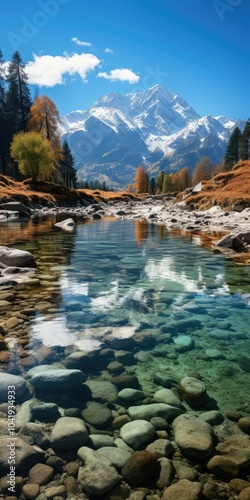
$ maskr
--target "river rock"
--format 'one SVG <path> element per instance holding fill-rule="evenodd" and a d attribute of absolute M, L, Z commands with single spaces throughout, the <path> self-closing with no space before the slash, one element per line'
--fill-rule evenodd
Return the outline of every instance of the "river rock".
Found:
<path fill-rule="evenodd" d="M 29 474 L 29 480 L 31 483 L 35 483 L 39 485 L 44 485 L 48 484 L 54 475 L 54 470 L 52 467 L 42 463 L 38 463 L 30 469 Z"/>
<path fill-rule="evenodd" d="M 213 443 L 212 439 L 213 431 L 211 426 L 206 422 L 204 422 L 200 419 L 191 415 L 185 414 L 179 416 L 173 421 L 172 425 L 174 432 L 176 444 L 180 448 L 183 453 L 195 458 L 201 458 L 201 459 L 209 457 L 211 455 L 213 448 Z"/>
<path fill-rule="evenodd" d="M 197 378 L 193 377 L 186 377 L 181 380 L 180 384 L 180 388 L 183 398 L 187 403 L 191 407 L 198 408 L 204 404 L 206 397 L 206 391 L 205 384 Z"/>
<path fill-rule="evenodd" d="M 28 400 L 24 402 L 19 409 L 16 415 L 15 424 L 16 431 L 19 431 L 23 425 L 32 421 L 32 415 L 30 407 L 32 403 L 32 400 Z"/>
<path fill-rule="evenodd" d="M 209 472 L 223 478 L 223 479 L 227 480 L 238 477 L 239 471 L 239 466 L 233 461 L 226 457 L 218 455 L 215 455 L 207 464 L 207 468 Z"/>
<path fill-rule="evenodd" d="M 4 246 L 0 246 L 0 262 L 8 266 L 21 267 L 27 267 L 34 268 L 36 267 L 36 263 L 34 258 L 30 252 L 16 249 L 10 248 Z"/>
<path fill-rule="evenodd" d="M 120 431 L 120 435 L 123 441 L 130 447 L 135 450 L 149 442 L 155 434 L 155 429 L 153 425 L 149 422 L 145 420 L 139 419 L 132 422 L 127 423 L 122 427 Z"/>
<path fill-rule="evenodd" d="M 25 471 L 37 463 L 43 461 L 43 455 L 39 453 L 29 444 L 21 438 L 16 436 L 12 437 L 8 435 L 9 436 L 0 436 L 0 471 L 5 471 L 10 472 L 10 466 L 9 459 L 13 456 L 10 454 L 13 453 L 14 459 L 14 463 L 16 472 L 20 472 Z"/>
<path fill-rule="evenodd" d="M 218 444 L 215 448 L 218 453 L 223 456 L 231 460 L 236 463 L 239 467 L 244 468 L 248 467 L 250 464 L 250 440 L 246 437 L 235 435 L 236 436 L 231 436 L 227 438 L 222 442 Z"/>
<path fill-rule="evenodd" d="M 143 483 L 143 481 L 147 479 L 150 474 L 154 471 L 157 465 L 157 460 L 156 456 L 148 451 L 144 450 L 145 451 L 135 451 L 130 457 L 125 464 L 121 471 L 122 476 L 125 478 L 129 485 L 133 486 L 137 486 Z"/>
<path fill-rule="evenodd" d="M 199 414 L 199 418 L 210 424 L 212 426 L 216 425 L 220 425 L 224 420 L 224 418 L 223 414 L 219 411 L 215 410 L 210 410 L 212 411 L 205 412 L 200 415 Z"/>
<path fill-rule="evenodd" d="M 0 402 L 7 402 L 8 398 L 8 392 L 9 392 L 9 396 L 14 396 L 14 402 L 16 398 L 18 398 L 23 395 L 27 388 L 25 379 L 23 377 L 7 373 L 1 373 L 0 394 Z M 15 392 L 11 393 L 10 394 L 9 390 L 11 390 Z M 11 387 L 11 389 L 7 388 Z"/>
<path fill-rule="evenodd" d="M 157 391 L 155 393 L 153 397 L 154 401 L 158 403 L 160 402 L 165 403 L 171 406 L 178 407 L 180 407 L 181 403 L 180 399 L 172 392 L 172 390 L 164 388 Z"/>
<path fill-rule="evenodd" d="M 187 479 L 190 481 L 195 481 L 195 480 L 197 477 L 197 471 L 189 466 L 187 464 L 180 460 L 173 460 L 172 463 L 177 475 L 180 480 L 183 479 Z"/>
<path fill-rule="evenodd" d="M 173 385 L 177 385 L 178 383 L 176 379 L 170 376 L 167 373 L 159 371 L 157 371 L 153 373 L 153 380 L 158 384 L 159 384 L 164 387 L 170 389 Z"/>
<path fill-rule="evenodd" d="M 196 500 L 200 500 L 202 492 L 202 487 L 200 483 L 196 482 L 192 482 L 186 479 L 183 479 L 167 488 L 163 493 L 162 500 Z"/>
<path fill-rule="evenodd" d="M 188 351 L 194 347 L 194 341 L 190 336 L 186 335 L 179 335 L 173 339 L 177 351 L 182 352 Z"/>
<path fill-rule="evenodd" d="M 146 450 L 154 454 L 157 458 L 166 457 L 174 453 L 175 449 L 172 443 L 167 439 L 158 439 L 151 443 L 147 446 Z"/>
<path fill-rule="evenodd" d="M 56 422 L 52 430 L 51 435 L 51 444 L 52 448 L 63 450 L 78 448 L 86 443 L 88 439 L 88 433 L 84 422 L 82 419 L 75 417 L 60 417 Z"/>
<path fill-rule="evenodd" d="M 40 492 L 40 488 L 38 484 L 34 484 L 33 483 L 29 484 L 25 484 L 22 489 L 22 493 L 25 499 L 30 500 L 36 500 L 39 496 Z"/>
<path fill-rule="evenodd" d="M 115 447 L 111 447 L 107 446 L 108 447 L 103 447 L 98 450 L 96 454 L 97 455 L 109 460 L 112 466 L 119 470 L 122 468 L 129 458 L 131 454 L 131 453 L 126 450 L 120 449 Z"/>
<path fill-rule="evenodd" d="M 117 387 L 113 384 L 108 381 L 98 380 L 87 380 L 84 385 L 87 385 L 91 392 L 92 398 L 99 401 L 112 404 L 113 403 L 117 401 L 118 393 Z"/>
<path fill-rule="evenodd" d="M 38 373 L 32 377 L 30 381 L 33 386 L 37 389 L 41 390 L 56 391 L 69 391 L 77 387 L 81 384 L 86 381 L 86 376 L 81 370 L 59 369 L 55 370 L 50 370 Z"/>
<path fill-rule="evenodd" d="M 118 392 L 118 397 L 125 402 L 128 403 L 134 402 L 145 398 L 145 396 L 143 392 L 139 390 L 131 388 L 125 388 Z"/>
<path fill-rule="evenodd" d="M 54 224 L 54 226 L 63 229 L 61 230 L 69 231 L 73 231 L 76 226 L 76 225 L 73 219 L 71 217 L 60 222 Z"/>
<path fill-rule="evenodd" d="M 171 421 L 175 418 L 182 413 L 182 410 L 176 407 L 163 403 L 154 403 L 150 404 L 137 406 L 132 406 L 128 408 L 128 413 L 130 417 L 134 420 L 140 419 L 145 420 L 149 420 L 154 417 L 162 417 L 169 421 Z"/>
<path fill-rule="evenodd" d="M 249 435 L 250 435 L 250 417 L 243 417 L 238 420 L 238 422 L 239 428 L 245 433 Z"/>
<path fill-rule="evenodd" d="M 89 435 L 89 441 L 95 450 L 97 450 L 103 447 L 111 447 L 115 446 L 114 442 L 114 438 L 111 436 L 103 434 L 93 434 Z"/>
<path fill-rule="evenodd" d="M 47 449 L 50 445 L 50 441 L 49 437 L 45 432 L 42 425 L 37 423 L 30 422 L 25 424 L 24 424 L 19 431 L 18 434 L 20 437 L 25 436 L 30 438 L 33 445 L 37 445 L 43 449 Z"/>
<path fill-rule="evenodd" d="M 110 409 L 104 404 L 99 403 L 94 401 L 91 401 L 87 403 L 87 408 L 81 412 L 83 419 L 91 425 L 98 428 L 106 427 L 112 419 L 112 414 Z"/>
<path fill-rule="evenodd" d="M 41 421 L 55 418 L 60 416 L 59 410 L 58 409 L 58 405 L 54 403 L 49 403 L 36 400 L 31 401 L 30 409 L 32 414 L 34 418 L 34 419 L 43 420 Z"/>
<path fill-rule="evenodd" d="M 101 498 L 116 485 L 119 481 L 119 476 L 115 468 L 110 465 L 105 464 L 104 462 L 100 460 L 96 456 L 96 459 L 93 458 L 86 461 L 85 467 L 80 467 L 78 474 L 78 480 L 85 492 L 89 495 L 93 495 L 96 497 Z"/>
<path fill-rule="evenodd" d="M 163 457 L 158 459 L 158 465 L 160 468 L 158 476 L 156 483 L 157 488 L 162 489 L 167 487 L 170 486 L 173 473 L 173 469 L 172 462 L 167 458 Z"/>

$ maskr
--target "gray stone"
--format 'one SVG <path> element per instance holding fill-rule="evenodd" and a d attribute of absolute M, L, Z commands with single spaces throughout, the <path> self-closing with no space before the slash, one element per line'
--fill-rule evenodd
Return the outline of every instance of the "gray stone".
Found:
<path fill-rule="evenodd" d="M 118 397 L 125 402 L 130 403 L 146 398 L 143 392 L 139 390 L 130 388 L 124 388 L 126 389 L 122 389 L 118 394 Z"/>
<path fill-rule="evenodd" d="M 7 402 L 8 400 L 8 394 L 9 392 L 9 397 L 13 395 L 14 402 L 16 398 L 18 398 L 23 395 L 27 388 L 25 379 L 23 377 L 7 373 L 1 373 L 0 396 L 0 402 Z M 10 390 L 14 391 L 12 394 Z M 11 386 L 11 389 L 7 389 L 10 388 Z"/>
<path fill-rule="evenodd" d="M 43 455 L 39 453 L 29 444 L 21 438 L 16 436 L 12 437 L 8 435 L 6 436 L 0 436 L 0 471 L 10 471 L 10 466 L 9 459 L 13 458 L 16 472 L 20 472 L 28 470 L 30 467 L 43 460 Z"/>
<path fill-rule="evenodd" d="M 143 419 L 139 419 L 132 422 L 127 423 L 122 427 L 120 431 L 120 435 L 123 441 L 130 447 L 135 450 L 149 442 L 153 437 L 155 433 L 155 429 L 151 423 Z"/>
<path fill-rule="evenodd" d="M 36 267 L 36 263 L 34 259 L 34 258 L 30 252 L 1 246 L 0 249 L 0 262 L 8 266 L 25 267 L 35 268 Z"/>
<path fill-rule="evenodd" d="M 160 402 L 165 403 L 171 406 L 177 407 L 181 406 L 181 402 L 179 398 L 174 394 L 172 390 L 164 388 L 157 391 L 155 393 L 153 397 L 154 401 L 158 403 Z"/>
<path fill-rule="evenodd" d="M 173 470 L 172 461 L 167 458 L 163 457 L 158 460 L 158 463 L 160 467 L 160 469 L 158 477 L 156 484 L 157 488 L 162 489 L 166 487 L 170 486 L 172 477 L 173 475 Z"/>
<path fill-rule="evenodd" d="M 38 373 L 32 377 L 30 381 L 33 386 L 38 389 L 42 390 L 57 391 L 69 391 L 77 387 L 81 384 L 86 380 L 86 376 L 81 370 L 60 369 L 50 370 Z"/>
<path fill-rule="evenodd" d="M 183 412 L 181 409 L 164 403 L 153 403 L 151 404 L 136 406 L 132 406 L 128 408 L 128 413 L 130 417 L 134 420 L 140 419 L 145 420 L 149 420 L 154 417 L 162 417 L 169 421 L 171 421 Z"/>
<path fill-rule="evenodd" d="M 156 455 L 158 457 L 156 458 L 166 457 L 174 453 L 175 449 L 172 443 L 167 439 L 158 439 L 151 443 L 146 447 L 146 450 Z"/>
<path fill-rule="evenodd" d="M 30 469 L 29 474 L 29 480 L 31 483 L 35 483 L 39 485 L 47 485 L 54 475 L 55 471 L 54 470 L 51 466 L 45 465 L 47 464 L 38 463 Z"/>
<path fill-rule="evenodd" d="M 208 348 L 210 349 L 206 349 L 205 352 L 206 356 L 207 356 L 211 359 L 223 359 L 224 357 L 222 352 L 217 349 L 213 348 Z"/>
<path fill-rule="evenodd" d="M 32 423 L 34 422 L 30 422 L 25 424 L 24 424 L 19 431 L 18 435 L 21 437 L 24 436 L 31 438 L 32 444 L 41 447 L 42 449 L 46 449 L 50 446 L 50 441 L 49 437 L 45 432 L 43 428 L 42 424 Z"/>
<path fill-rule="evenodd" d="M 180 480 L 182 479 L 186 479 L 190 481 L 195 481 L 197 477 L 198 474 L 196 470 L 192 468 L 185 463 L 180 460 L 173 460 L 172 463 L 177 475 Z"/>
<path fill-rule="evenodd" d="M 201 459 L 209 457 L 211 455 L 213 448 L 213 443 L 212 439 L 213 433 L 212 427 L 207 423 L 196 417 L 188 414 L 184 414 L 179 416 L 173 421 L 172 426 L 174 431 L 175 439 L 177 445 L 183 453 L 195 458 L 201 458 Z"/>
<path fill-rule="evenodd" d="M 75 417 L 60 417 L 56 422 L 52 430 L 51 435 L 51 446 L 57 449 L 64 450 L 78 448 L 86 443 L 88 439 L 88 433 L 85 424 L 83 420 Z"/>
<path fill-rule="evenodd" d="M 96 450 L 103 447 L 108 447 L 115 446 L 114 442 L 114 438 L 108 435 L 102 434 L 93 434 L 89 435 L 89 440 L 94 449 Z"/>
<path fill-rule="evenodd" d="M 32 414 L 35 419 L 42 420 L 46 420 L 52 418 L 56 416 L 60 416 L 58 408 L 58 405 L 54 403 L 47 403 L 40 401 L 34 400 L 31 402 L 30 409 Z"/>
<path fill-rule="evenodd" d="M 111 447 L 101 447 L 96 453 L 96 455 L 100 456 L 110 461 L 112 466 L 119 470 L 123 467 L 125 463 L 128 459 L 130 457 L 131 453 L 125 450 L 119 449 L 121 448 Z"/>
<path fill-rule="evenodd" d="M 93 401 L 91 401 L 87 403 L 87 408 L 81 412 L 83 419 L 90 424 L 95 427 L 100 428 L 107 426 L 112 419 L 112 414 L 109 408 L 108 409 L 106 405 Z"/>
<path fill-rule="evenodd" d="M 102 498 L 104 494 L 111 490 L 119 481 L 119 476 L 115 468 L 110 466 L 103 463 L 93 462 L 83 467 L 80 467 L 78 475 L 78 480 L 84 490 L 88 494 L 93 494 L 95 497 Z"/>
<path fill-rule="evenodd" d="M 200 500 L 202 492 L 202 485 L 197 482 L 193 482 L 183 479 L 167 488 L 163 493 L 162 500 L 177 500 L 175 499 L 182 500 Z"/>
<path fill-rule="evenodd" d="M 193 348 L 194 346 L 194 341 L 190 336 L 186 335 L 179 335 L 179 336 L 174 338 L 173 340 L 175 345 L 176 345 L 176 350 L 178 350 L 180 352 L 184 352 L 189 350 Z"/>
<path fill-rule="evenodd" d="M 205 384 L 200 380 L 194 377 L 186 377 L 181 380 L 180 384 L 180 388 L 182 395 L 184 399 L 189 405 L 190 407 L 194 407 L 197 408 L 203 405 L 205 401 L 206 397 L 206 391 Z"/>
<path fill-rule="evenodd" d="M 32 418 L 31 409 L 30 411 L 30 406 L 32 402 L 32 400 L 26 400 L 21 406 L 16 415 L 15 423 L 16 431 L 19 431 L 24 424 L 31 422 Z"/>
<path fill-rule="evenodd" d="M 166 388 L 170 388 L 174 385 L 176 385 L 178 384 L 177 380 L 170 376 L 166 373 L 159 371 L 157 371 L 153 373 L 153 380 L 158 384 Z"/>
<path fill-rule="evenodd" d="M 224 417 L 220 411 L 214 410 L 210 410 L 212 411 L 205 412 L 200 415 L 199 414 L 199 418 L 210 424 L 212 426 L 217 425 L 219 425 L 224 421 Z"/>
<path fill-rule="evenodd" d="M 64 367 L 62 363 L 58 363 L 56 364 L 49 365 L 45 364 L 36 366 L 30 369 L 26 372 L 26 376 L 29 378 L 31 378 L 39 373 L 42 373 L 49 370 L 64 369 Z"/>
<path fill-rule="evenodd" d="M 150 419 L 150 423 L 153 425 L 156 430 L 167 430 L 169 426 L 167 420 L 161 417 L 154 417 Z"/>
<path fill-rule="evenodd" d="M 57 485 L 53 486 L 48 486 L 44 491 L 47 500 L 56 500 L 57 497 L 61 499 L 61 498 L 65 499 L 67 494 L 67 493 L 66 489 L 64 485 Z"/>
<path fill-rule="evenodd" d="M 113 403 L 117 401 L 118 392 L 117 387 L 113 384 L 107 381 L 99 380 L 87 380 L 85 383 L 89 388 L 92 394 L 92 398 L 99 401 L 104 402 Z"/>
<path fill-rule="evenodd" d="M 71 217 L 60 222 L 54 224 L 54 226 L 63 229 L 61 230 L 69 231 L 73 231 L 76 226 L 76 225 L 73 219 Z"/>

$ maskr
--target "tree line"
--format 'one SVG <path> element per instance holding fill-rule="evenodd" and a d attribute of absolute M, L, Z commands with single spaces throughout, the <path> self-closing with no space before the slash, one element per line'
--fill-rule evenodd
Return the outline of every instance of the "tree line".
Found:
<path fill-rule="evenodd" d="M 0 170 L 3 175 L 9 175 L 22 180 L 22 176 L 29 177 L 34 181 L 39 179 L 53 181 L 71 188 L 77 187 L 76 170 L 74 166 L 74 159 L 67 141 L 61 144 L 61 136 L 59 127 L 60 121 L 59 113 L 54 102 L 46 96 L 38 96 L 32 101 L 25 66 L 18 51 L 14 53 L 8 65 L 4 63 L 2 51 L 0 49 Z"/>
<path fill-rule="evenodd" d="M 144 167 L 141 164 L 136 171 L 134 184 L 129 184 L 128 190 L 137 193 L 149 193 L 151 194 L 180 192 L 203 181 L 209 180 L 216 175 L 222 172 L 226 172 L 232 169 L 234 165 L 241 161 L 250 160 L 250 118 L 246 123 L 244 129 L 240 131 L 239 126 L 234 129 L 229 139 L 223 161 L 219 164 L 214 164 L 208 156 L 203 156 L 200 161 L 196 163 L 192 177 L 187 166 L 174 173 L 168 173 L 161 171 L 156 178 L 149 179 L 148 175 Z"/>

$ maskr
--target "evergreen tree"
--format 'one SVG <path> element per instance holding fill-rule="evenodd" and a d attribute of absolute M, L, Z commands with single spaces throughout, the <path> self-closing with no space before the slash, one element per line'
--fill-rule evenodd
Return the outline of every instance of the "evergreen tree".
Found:
<path fill-rule="evenodd" d="M 239 155 L 241 160 L 249 160 L 250 158 L 250 118 L 246 123 L 246 124 L 241 134 L 240 139 L 240 155 Z"/>
<path fill-rule="evenodd" d="M 173 185 L 171 175 L 169 175 L 164 172 L 163 179 L 162 189 L 162 193 L 171 192 L 173 189 Z"/>
<path fill-rule="evenodd" d="M 28 77 L 25 71 L 25 66 L 20 55 L 17 50 L 13 55 L 8 67 L 7 78 L 9 83 L 8 96 L 8 101 L 10 101 L 12 105 L 8 111 L 9 117 L 12 123 L 13 119 L 12 113 L 16 114 L 15 115 L 15 129 L 13 133 L 20 131 L 27 131 L 27 126 L 29 118 L 30 109 L 31 105 L 31 100 L 30 93 L 28 85 Z"/>
<path fill-rule="evenodd" d="M 232 133 L 229 139 L 224 159 L 224 164 L 226 172 L 227 171 L 231 170 L 235 164 L 239 162 L 240 156 L 240 146 L 241 132 L 240 130 L 237 126 Z"/>
<path fill-rule="evenodd" d="M 152 177 L 150 181 L 150 191 L 152 195 L 154 195 L 156 191 L 156 182 L 154 177 Z"/>
<path fill-rule="evenodd" d="M 74 159 L 69 146 L 66 140 L 65 140 L 62 147 L 63 159 L 60 160 L 60 174 L 62 178 L 63 182 L 63 185 L 72 189 L 77 187 L 77 172 L 75 168 L 74 167 Z"/>
<path fill-rule="evenodd" d="M 4 175 L 6 170 L 7 153 L 8 147 L 7 149 L 6 126 L 6 98 L 5 77 L 4 64 L 2 51 L 0 49 L 0 163 L 1 171 Z"/>
<path fill-rule="evenodd" d="M 159 192 L 161 193 L 163 188 L 164 173 L 165 172 L 161 171 L 158 176 L 156 180 L 156 185 Z"/>

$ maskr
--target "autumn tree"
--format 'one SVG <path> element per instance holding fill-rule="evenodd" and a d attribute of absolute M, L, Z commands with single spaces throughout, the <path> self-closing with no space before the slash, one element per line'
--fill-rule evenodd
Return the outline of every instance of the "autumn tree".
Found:
<path fill-rule="evenodd" d="M 211 179 L 214 175 L 215 167 L 211 159 L 207 156 L 203 156 L 200 161 L 196 164 L 193 175 L 192 180 L 193 185 L 195 185 L 202 181 Z"/>
<path fill-rule="evenodd" d="M 149 189 L 149 181 L 148 176 L 146 171 L 142 165 L 140 165 L 137 169 L 135 177 L 135 181 L 136 193 L 148 193 Z"/>
<path fill-rule="evenodd" d="M 249 160 L 250 158 L 250 119 L 248 120 L 247 120 L 246 124 L 241 134 L 240 139 L 240 144 L 239 146 L 240 150 L 239 157 L 240 155 L 240 160 Z"/>
<path fill-rule="evenodd" d="M 50 142 L 42 137 L 39 133 L 33 131 L 31 132 L 20 132 L 14 135 L 10 150 L 11 156 L 15 162 L 17 162 L 19 170 L 24 176 L 29 177 L 31 176 L 33 182 L 39 179 L 42 180 L 47 179 L 50 177 L 54 167 L 53 166 L 54 154 Z"/>
<path fill-rule="evenodd" d="M 59 126 L 60 121 L 59 112 L 56 107 L 55 103 L 49 98 L 45 95 L 37 97 L 34 103 L 31 107 L 30 114 L 30 119 L 28 125 L 29 131 L 34 131 L 41 134 L 43 138 L 48 140 L 51 144 L 53 152 L 54 158 L 54 162 L 55 166 L 59 166 L 59 159 L 63 160 L 62 148 L 60 139 L 61 135 L 60 133 Z"/>
<path fill-rule="evenodd" d="M 232 169 L 235 164 L 239 162 L 240 156 L 240 146 L 241 132 L 240 130 L 237 126 L 232 133 L 229 139 L 224 159 L 225 170 L 228 171 Z"/>

